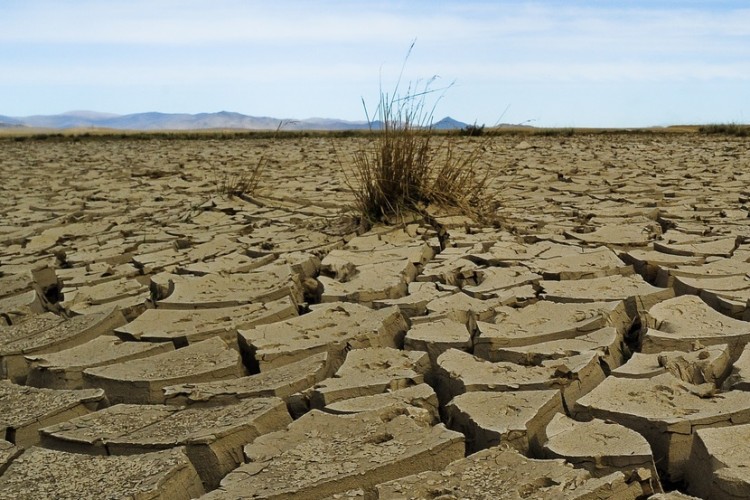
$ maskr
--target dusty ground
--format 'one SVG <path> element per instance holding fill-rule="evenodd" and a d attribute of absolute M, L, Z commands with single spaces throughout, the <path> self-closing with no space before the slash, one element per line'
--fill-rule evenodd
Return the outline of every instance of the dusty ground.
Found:
<path fill-rule="evenodd" d="M 463 217 L 436 212 L 430 220 L 413 220 L 358 235 L 346 210 L 353 200 L 342 169 L 367 139 L 319 138 L 166 140 L 98 139 L 0 141 L 0 356 L 3 381 L 0 385 L 0 498 L 192 498 L 466 498 L 686 498 L 675 490 L 702 498 L 750 497 L 750 347 L 750 217 L 750 150 L 746 139 L 684 133 L 495 137 L 484 144 L 483 167 L 489 170 L 499 205 L 494 225 L 484 227 Z M 253 197 L 223 197 L 216 188 L 256 163 L 261 156 L 271 161 Z"/>

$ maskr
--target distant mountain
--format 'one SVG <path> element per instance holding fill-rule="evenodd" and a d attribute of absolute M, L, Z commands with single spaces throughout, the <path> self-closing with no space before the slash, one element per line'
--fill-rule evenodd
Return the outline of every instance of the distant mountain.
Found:
<path fill-rule="evenodd" d="M 326 118 L 311 118 L 300 120 L 250 116 L 233 112 L 202 113 L 196 114 L 151 112 L 123 115 L 85 111 L 72 111 L 56 115 L 39 115 L 23 117 L 9 117 L 0 115 L 0 126 L 20 126 L 58 129 L 81 128 L 107 128 L 125 130 L 181 130 L 216 129 L 275 130 L 281 123 L 284 130 L 358 130 L 370 128 L 375 129 L 381 128 L 382 124 L 378 122 L 354 121 Z M 456 129 L 466 127 L 465 123 L 447 117 L 433 124 L 434 129 Z"/>
<path fill-rule="evenodd" d="M 110 113 L 105 113 L 93 111 L 83 110 L 74 110 L 76 111 L 71 111 L 61 114 L 67 116 L 74 116 L 85 119 L 89 119 L 93 120 L 111 118 L 119 116 L 118 114 Z"/>
<path fill-rule="evenodd" d="M 450 117 L 446 117 L 433 124 L 433 129 L 442 130 L 449 130 L 465 128 L 467 124 L 454 119 Z"/>
<path fill-rule="evenodd" d="M 16 127 L 23 126 L 23 123 L 17 119 L 11 117 L 0 115 L 0 127 L 6 128 L 7 127 Z"/>

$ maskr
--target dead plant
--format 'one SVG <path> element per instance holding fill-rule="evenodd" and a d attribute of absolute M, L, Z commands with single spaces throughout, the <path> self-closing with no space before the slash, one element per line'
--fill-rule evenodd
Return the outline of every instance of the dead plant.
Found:
<path fill-rule="evenodd" d="M 354 194 L 356 211 L 363 222 L 369 224 L 401 216 L 408 212 L 422 212 L 429 204 L 453 210 L 481 220 L 491 205 L 491 198 L 488 193 L 488 173 L 480 173 L 480 160 L 488 139 L 481 140 L 460 138 L 452 134 L 439 134 L 432 126 L 435 107 L 450 86 L 440 89 L 432 88 L 435 78 L 423 84 L 410 84 L 404 95 L 399 92 L 400 77 L 392 94 L 381 90 L 375 118 L 372 122 L 363 99 L 366 116 L 376 136 L 371 143 L 357 151 L 353 157 L 353 168 L 347 173 L 347 181 Z"/>
<path fill-rule="evenodd" d="M 262 179 L 267 168 L 270 162 L 268 151 L 274 148 L 271 147 L 266 149 L 260 156 L 256 162 L 240 172 L 230 173 L 225 171 L 217 181 L 217 193 L 222 196 L 231 197 L 254 196 L 257 192 Z M 276 141 L 284 126 L 290 122 L 280 121 L 271 139 L 272 145 Z"/>

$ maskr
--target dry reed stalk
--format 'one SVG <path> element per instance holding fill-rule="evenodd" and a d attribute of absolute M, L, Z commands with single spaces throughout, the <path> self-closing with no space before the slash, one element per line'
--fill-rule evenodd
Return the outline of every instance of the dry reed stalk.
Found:
<path fill-rule="evenodd" d="M 429 205 L 451 208 L 477 219 L 482 219 L 492 205 L 487 189 L 489 179 L 488 174 L 479 172 L 479 162 L 488 139 L 477 142 L 466 140 L 471 145 L 468 151 L 458 151 L 458 137 L 446 135 L 438 137 L 432 126 L 434 110 L 442 95 L 430 106 L 428 99 L 432 94 L 448 89 L 431 89 L 434 77 L 422 86 L 410 84 L 405 95 L 398 94 L 401 75 L 392 95 L 381 90 L 376 114 L 377 122 L 372 122 L 365 106 L 368 122 L 380 124 L 375 140 L 369 147 L 362 148 L 354 154 L 352 174 L 347 180 L 354 193 L 356 210 L 364 223 L 369 224 L 400 216 L 408 212 L 419 212 Z"/>

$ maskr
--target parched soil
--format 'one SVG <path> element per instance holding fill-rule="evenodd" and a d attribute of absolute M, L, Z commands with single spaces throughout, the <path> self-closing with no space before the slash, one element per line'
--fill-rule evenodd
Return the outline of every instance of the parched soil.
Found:
<path fill-rule="evenodd" d="M 503 135 L 487 139 L 456 138 L 458 149 L 483 148 L 479 163 L 489 174 L 496 211 L 483 222 L 436 208 L 364 230 L 352 211 L 352 156 L 369 145 L 367 137 L 100 137 L 0 140 L 0 431 L 0 498 L 442 498 L 749 498 L 750 492 L 750 148 L 747 139 L 690 133 L 612 133 L 571 135 Z M 225 190 L 261 162 L 266 162 L 258 190 L 229 196 Z"/>

